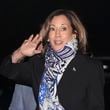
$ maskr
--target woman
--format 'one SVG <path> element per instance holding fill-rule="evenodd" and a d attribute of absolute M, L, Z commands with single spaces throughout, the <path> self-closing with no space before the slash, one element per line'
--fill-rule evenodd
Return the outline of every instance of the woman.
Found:
<path fill-rule="evenodd" d="M 2 62 L 0 70 L 3 75 L 9 78 L 14 80 L 18 83 L 30 86 L 32 86 L 36 101 L 37 105 L 37 109 L 42 110 L 104 110 L 104 99 L 103 95 L 104 81 L 104 75 L 102 66 L 100 62 L 92 59 L 85 55 L 86 51 L 86 47 L 87 41 L 85 29 L 81 22 L 77 16 L 73 11 L 69 10 L 60 9 L 53 12 L 48 16 L 41 29 L 40 33 L 35 36 L 31 35 L 28 40 L 25 40 L 23 44 Z M 31 57 L 28 61 L 24 62 L 22 60 L 26 57 Z"/>

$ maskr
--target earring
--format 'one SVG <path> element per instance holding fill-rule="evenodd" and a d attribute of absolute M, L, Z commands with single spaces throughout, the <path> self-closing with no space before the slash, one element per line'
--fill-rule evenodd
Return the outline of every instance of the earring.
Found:
<path fill-rule="evenodd" d="M 76 39 L 76 34 L 73 34 L 72 37 L 74 39 Z"/>
<path fill-rule="evenodd" d="M 47 43 L 48 42 L 51 40 L 47 39 Z"/>

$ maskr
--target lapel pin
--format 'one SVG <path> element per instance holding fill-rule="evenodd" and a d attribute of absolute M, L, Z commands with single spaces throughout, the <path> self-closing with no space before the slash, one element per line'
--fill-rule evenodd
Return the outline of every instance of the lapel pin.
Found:
<path fill-rule="evenodd" d="M 73 67 L 73 71 L 76 71 L 76 69 L 77 68 Z"/>

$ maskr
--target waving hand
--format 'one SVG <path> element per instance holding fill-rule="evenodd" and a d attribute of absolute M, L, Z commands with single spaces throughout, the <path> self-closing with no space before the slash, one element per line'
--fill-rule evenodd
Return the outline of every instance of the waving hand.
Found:
<path fill-rule="evenodd" d="M 20 60 L 27 56 L 30 57 L 28 56 L 33 56 L 34 55 L 42 52 L 43 47 L 41 41 L 42 43 L 42 37 L 37 34 L 35 37 L 32 35 L 26 40 L 24 41 L 20 47 L 21 48 L 19 48 L 15 51 L 14 52 L 12 55 L 12 62 L 15 63 L 19 62 Z"/>

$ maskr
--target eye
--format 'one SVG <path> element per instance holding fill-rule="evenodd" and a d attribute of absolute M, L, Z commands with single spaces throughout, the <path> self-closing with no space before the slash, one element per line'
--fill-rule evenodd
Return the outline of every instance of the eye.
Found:
<path fill-rule="evenodd" d="M 62 32 L 63 31 L 66 31 L 68 29 L 65 27 L 61 27 Z"/>
<path fill-rule="evenodd" d="M 49 27 L 49 31 L 55 31 L 55 28 L 53 27 Z"/>

